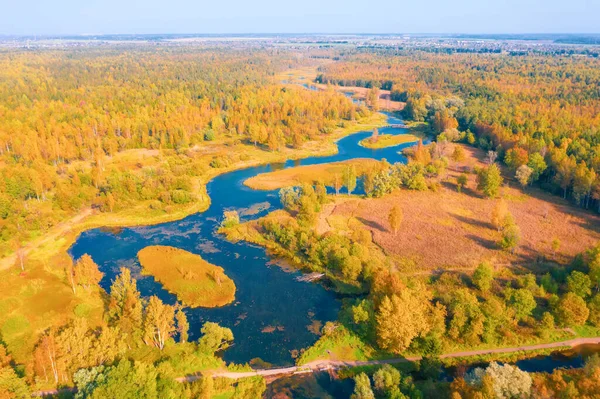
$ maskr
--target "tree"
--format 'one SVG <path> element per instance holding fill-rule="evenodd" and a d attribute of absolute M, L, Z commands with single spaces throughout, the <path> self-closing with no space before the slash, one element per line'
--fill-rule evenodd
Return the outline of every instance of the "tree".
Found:
<path fill-rule="evenodd" d="M 186 315 L 180 307 L 175 315 L 177 326 L 177 331 L 179 335 L 179 341 L 184 343 L 188 341 L 188 337 L 189 323 Z"/>
<path fill-rule="evenodd" d="M 357 184 L 356 169 L 354 165 L 352 165 L 345 168 L 344 173 L 344 181 L 347 188 L 348 194 L 351 194 L 354 190 L 355 189 Z"/>
<path fill-rule="evenodd" d="M 485 160 L 486 164 L 490 165 L 494 164 L 498 156 L 498 153 L 495 151 L 491 151 L 491 150 L 487 152 Z"/>
<path fill-rule="evenodd" d="M 50 330 L 42 336 L 34 351 L 34 363 L 37 375 L 44 377 L 45 381 L 49 381 L 51 380 L 56 384 L 63 380 L 67 380 L 62 364 L 58 362 L 58 355 L 57 346 L 55 340 L 55 330 Z"/>
<path fill-rule="evenodd" d="M 531 391 L 532 379 L 528 373 L 521 370 L 516 366 L 507 364 L 501 365 L 495 362 L 493 362 L 486 368 L 485 373 L 493 379 L 493 387 L 496 394 L 496 398 L 522 398 L 529 397 Z"/>
<path fill-rule="evenodd" d="M 456 177 L 457 186 L 457 190 L 459 193 L 467 186 L 468 182 L 468 176 L 466 173 L 462 173 Z"/>
<path fill-rule="evenodd" d="M 529 161 L 527 165 L 532 170 L 531 181 L 537 181 L 542 173 L 547 169 L 547 165 L 542 155 L 537 152 L 529 156 Z"/>
<path fill-rule="evenodd" d="M 104 274 L 100 272 L 98 266 L 92 259 L 88 254 L 84 254 L 75 264 L 74 269 L 74 279 L 76 283 L 83 286 L 87 289 L 98 284 L 101 280 Z"/>
<path fill-rule="evenodd" d="M 451 158 L 453 161 L 458 163 L 464 161 L 466 157 L 465 152 L 462 146 L 460 145 L 455 145 L 454 148 Z"/>
<path fill-rule="evenodd" d="M 403 213 L 401 208 L 397 205 L 396 205 L 392 207 L 388 216 L 388 221 L 392 230 L 396 236 L 399 229 L 403 219 Z"/>
<path fill-rule="evenodd" d="M 496 197 L 503 182 L 499 167 L 494 163 L 487 167 L 482 168 L 477 175 L 477 189 L 483 192 L 487 197 L 492 198 Z"/>
<path fill-rule="evenodd" d="M 600 294 L 595 294 L 589 302 L 588 304 L 589 312 L 590 310 L 589 317 L 589 323 L 597 327 L 600 327 Z"/>
<path fill-rule="evenodd" d="M 591 295 L 591 288 L 592 284 L 591 280 L 589 276 L 579 271 L 575 270 L 568 276 L 566 280 L 567 284 L 567 290 L 583 298 L 585 298 Z"/>
<path fill-rule="evenodd" d="M 230 211 L 224 211 L 223 214 L 223 220 L 221 223 L 221 227 L 228 228 L 236 226 L 240 223 L 240 218 L 238 213 L 235 209 Z"/>
<path fill-rule="evenodd" d="M 556 256 L 556 252 L 560 249 L 561 242 L 560 241 L 556 236 L 552 241 L 551 245 L 553 253 L 553 256 Z"/>
<path fill-rule="evenodd" d="M 515 175 L 516 179 L 518 180 L 522 187 L 526 187 L 529 184 L 533 171 L 529 166 L 526 165 L 522 165 L 518 167 L 518 168 Z"/>
<path fill-rule="evenodd" d="M 371 383 L 369 377 L 365 373 L 361 373 L 354 377 L 355 385 L 354 391 L 352 395 L 351 394 L 351 399 L 375 399 L 375 396 L 373 392 L 371 387 Z"/>
<path fill-rule="evenodd" d="M 515 147 L 507 151 L 505 156 L 504 161 L 508 167 L 512 169 L 513 171 L 518 170 L 522 166 L 526 166 L 527 162 L 529 161 L 529 157 L 527 152 L 524 148 Z"/>
<path fill-rule="evenodd" d="M 340 178 L 339 174 L 336 173 L 334 177 L 334 188 L 336 192 L 336 195 L 339 195 L 340 190 L 342 187 L 342 182 Z"/>
<path fill-rule="evenodd" d="M 144 340 L 147 345 L 153 345 L 163 351 L 167 339 L 175 332 L 174 320 L 175 310 L 173 306 L 164 304 L 157 296 L 152 296 L 149 300 L 148 304 L 145 310 L 143 328 L 144 326 Z"/>
<path fill-rule="evenodd" d="M 507 203 L 502 197 L 496 204 L 492 211 L 491 221 L 494 226 L 500 232 L 506 220 L 506 218 L 509 213 Z"/>
<path fill-rule="evenodd" d="M 399 371 L 387 363 L 373 374 L 373 378 L 375 389 L 382 394 L 399 385 L 401 381 L 401 375 Z"/>
<path fill-rule="evenodd" d="M 515 311 L 515 315 L 517 320 L 521 320 L 531 315 L 532 311 L 538 306 L 532 293 L 532 292 L 526 289 L 518 289 L 513 291 L 511 295 L 509 300 L 509 304 Z"/>
<path fill-rule="evenodd" d="M 577 326 L 585 324 L 586 321 L 589 315 L 589 311 L 583 298 L 571 292 L 564 295 L 560 300 L 555 310 L 555 315 L 558 322 L 564 326 Z"/>
<path fill-rule="evenodd" d="M 499 243 L 501 248 L 510 252 L 514 253 L 520 241 L 521 235 L 520 229 L 517 225 L 513 223 L 509 223 L 508 225 L 504 227 L 502 231 L 502 235 L 500 243 Z"/>
<path fill-rule="evenodd" d="M 370 140 L 372 143 L 376 143 L 378 141 L 379 133 L 377 128 L 374 128 L 371 136 Z"/>
<path fill-rule="evenodd" d="M 478 266 L 473 274 L 472 279 L 473 284 L 482 291 L 485 292 L 489 290 L 493 281 L 494 277 L 494 271 L 491 265 L 487 263 L 483 263 Z"/>
<path fill-rule="evenodd" d="M 111 285 L 108 315 L 109 321 L 118 325 L 122 332 L 126 334 L 136 335 L 141 332 L 143 306 L 137 286 L 136 280 L 131 277 L 131 272 L 128 268 L 122 267 L 120 273 Z"/>
<path fill-rule="evenodd" d="M 201 329 L 203 335 L 199 341 L 199 347 L 211 353 L 226 349 L 234 338 L 232 331 L 228 328 L 222 327 L 216 323 L 210 322 L 206 322 Z"/>
<path fill-rule="evenodd" d="M 297 211 L 299 203 L 300 195 L 300 191 L 293 187 L 285 187 L 280 189 L 279 194 L 280 201 L 285 210 L 292 211 Z"/>
<path fill-rule="evenodd" d="M 31 391 L 24 378 L 20 378 L 12 367 L 3 366 L 5 367 L 0 367 L 0 397 L 8 399 L 29 399 L 32 395 Z"/>
<path fill-rule="evenodd" d="M 380 304 L 376 315 L 378 343 L 381 347 L 394 353 L 400 353 L 407 348 L 415 337 L 423 335 L 429 331 L 431 327 L 428 317 L 431 312 L 431 306 L 429 294 L 422 286 L 420 291 L 415 289 L 403 289 L 399 292 L 391 296 L 385 296 Z"/>

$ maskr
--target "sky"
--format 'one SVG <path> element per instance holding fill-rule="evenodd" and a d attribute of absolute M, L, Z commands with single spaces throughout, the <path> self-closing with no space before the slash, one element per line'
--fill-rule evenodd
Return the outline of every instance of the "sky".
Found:
<path fill-rule="evenodd" d="M 359 0 L 302 0 L 298 1 L 280 0 L 0 0 L 0 34 L 9 35 L 122 34 L 175 33 L 559 33 L 600 33 L 600 0 Z"/>

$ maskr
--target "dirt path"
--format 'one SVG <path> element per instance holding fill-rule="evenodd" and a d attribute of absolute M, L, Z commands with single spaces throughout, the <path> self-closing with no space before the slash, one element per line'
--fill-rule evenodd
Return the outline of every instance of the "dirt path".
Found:
<path fill-rule="evenodd" d="M 22 248 L 23 254 L 26 258 L 30 252 L 52 241 L 56 240 L 66 233 L 75 225 L 79 223 L 84 219 L 92 214 L 93 210 L 90 208 L 86 208 L 70 219 L 60 223 L 53 227 L 49 232 L 34 240 L 29 242 Z M 5 270 L 15 265 L 17 261 L 17 256 L 16 252 L 4 258 L 0 259 L 0 271 Z"/>
<path fill-rule="evenodd" d="M 285 368 L 261 370 L 242 372 L 218 371 L 209 374 L 215 377 L 224 377 L 233 379 L 237 379 L 255 376 L 263 376 L 265 377 L 285 374 L 304 373 L 308 373 L 322 370 L 371 365 L 376 365 L 391 364 L 409 362 L 420 360 L 420 356 L 408 357 L 366 361 L 348 361 L 316 360 L 301 366 L 294 366 Z M 440 358 L 454 358 L 493 354 L 499 354 L 565 347 L 574 347 L 586 344 L 600 344 L 600 337 L 595 337 L 591 338 L 580 338 L 558 342 L 517 347 L 466 351 L 452 353 L 441 355 Z M 200 377 L 195 375 L 193 376 L 181 377 L 176 380 L 180 382 L 192 382 Z"/>

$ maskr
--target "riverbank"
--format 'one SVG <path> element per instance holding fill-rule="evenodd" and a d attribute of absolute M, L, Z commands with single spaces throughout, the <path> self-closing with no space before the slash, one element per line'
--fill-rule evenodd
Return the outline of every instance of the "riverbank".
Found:
<path fill-rule="evenodd" d="M 300 150 L 286 148 L 279 152 L 272 152 L 247 144 L 221 143 L 207 142 L 205 146 L 191 149 L 193 156 L 203 158 L 207 165 L 219 157 L 235 154 L 236 158 L 234 162 L 218 167 L 207 166 L 203 175 L 194 180 L 194 192 L 197 196 L 197 200 L 187 205 L 175 205 L 161 209 L 152 209 L 150 202 L 139 203 L 117 212 L 100 212 L 89 208 L 51 229 L 47 234 L 25 245 L 22 252 L 25 259 L 25 270 L 21 271 L 16 263 L 16 254 L 0 259 L 0 289 L 3 293 L 0 309 L 4 309 L 0 321 L 0 333 L 16 361 L 24 363 L 30 358 L 32 349 L 37 340 L 38 333 L 51 326 L 63 324 L 75 315 L 84 315 L 91 325 L 100 325 L 104 306 L 101 291 L 74 294 L 69 286 L 64 273 L 64 266 L 73 261 L 67 251 L 84 231 L 96 228 L 119 228 L 129 226 L 149 226 L 181 219 L 192 214 L 205 211 L 210 205 L 210 199 L 206 191 L 206 184 L 216 176 L 254 166 L 313 156 L 325 156 L 337 153 L 336 140 L 359 131 L 369 130 L 386 124 L 386 116 L 379 113 L 372 116 L 337 129 L 319 140 L 305 143 Z M 127 153 L 126 165 L 135 164 L 136 157 L 158 157 L 162 155 L 134 150 Z M 113 162 L 121 161 L 118 157 Z"/>

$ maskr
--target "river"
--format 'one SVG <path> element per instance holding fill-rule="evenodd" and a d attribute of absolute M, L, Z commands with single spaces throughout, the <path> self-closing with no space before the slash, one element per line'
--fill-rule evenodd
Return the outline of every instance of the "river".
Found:
<path fill-rule="evenodd" d="M 226 361 L 245 363 L 256 357 L 277 366 L 293 364 L 296 352 L 313 344 L 319 337 L 309 330 L 310 325 L 336 320 L 341 303 L 334 293 L 315 283 L 297 281 L 300 272 L 290 272 L 272 264 L 264 249 L 246 242 L 231 243 L 217 232 L 224 210 L 236 210 L 240 213 L 242 222 L 260 217 L 281 207 L 277 191 L 257 191 L 242 185 L 245 180 L 258 174 L 284 168 L 341 161 L 358 158 L 386 159 L 391 162 L 404 162 L 405 158 L 397 152 L 411 144 L 375 150 L 362 147 L 357 143 L 372 133 L 368 131 L 350 135 L 337 141 L 339 152 L 333 156 L 318 157 L 242 169 L 217 176 L 206 185 L 212 204 L 207 211 L 191 215 L 181 220 L 150 226 L 114 229 L 92 229 L 81 234 L 69 251 L 75 260 L 87 252 L 99 266 L 104 275 L 100 285 L 107 291 L 122 266 L 130 268 L 138 281 L 138 288 L 142 296 L 158 295 L 165 303 L 176 304 L 176 297 L 165 290 L 150 276 L 141 276 L 136 252 L 149 245 L 168 245 L 201 255 L 206 261 L 223 267 L 226 273 L 237 284 L 236 299 L 231 305 L 213 309 L 195 308 L 184 308 L 190 324 L 190 340 L 198 339 L 203 322 L 211 321 L 232 329 L 235 338 L 233 346 L 226 350 L 223 356 Z M 396 134 L 407 134 L 407 129 L 383 128 L 379 133 Z M 389 124 L 402 123 L 396 118 L 387 114 Z"/>

